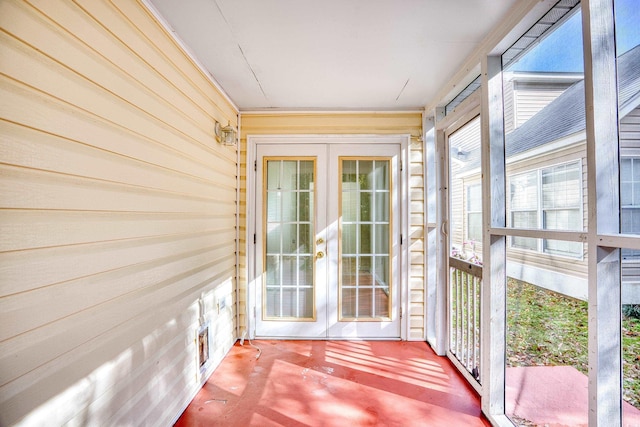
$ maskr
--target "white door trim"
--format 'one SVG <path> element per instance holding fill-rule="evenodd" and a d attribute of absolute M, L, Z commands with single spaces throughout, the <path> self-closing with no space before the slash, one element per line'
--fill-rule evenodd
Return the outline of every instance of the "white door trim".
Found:
<path fill-rule="evenodd" d="M 247 223 L 245 252 L 247 258 L 246 321 L 246 327 L 250 338 L 255 338 L 256 288 L 256 263 L 254 239 L 256 232 L 256 221 L 259 219 L 255 212 L 261 212 L 261 209 L 256 209 L 256 173 L 254 167 L 257 157 L 257 146 L 272 144 L 360 144 L 364 145 L 381 144 L 400 144 L 401 150 L 400 158 L 402 166 L 401 170 L 402 184 L 401 188 L 400 225 L 402 240 L 400 259 L 401 300 L 400 309 L 402 314 L 401 325 L 401 340 L 407 340 L 409 327 L 409 268 L 410 264 L 409 249 L 409 223 L 410 219 L 409 204 L 410 189 L 409 176 L 409 148 L 410 134 L 390 135 L 368 135 L 358 134 L 356 135 L 247 135 L 246 168 L 246 187 Z"/>

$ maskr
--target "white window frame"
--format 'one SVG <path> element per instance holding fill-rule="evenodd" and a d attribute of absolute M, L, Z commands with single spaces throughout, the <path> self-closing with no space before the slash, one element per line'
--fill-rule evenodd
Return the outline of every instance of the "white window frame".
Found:
<path fill-rule="evenodd" d="M 581 158 L 573 160 L 552 164 L 538 168 L 529 170 L 511 175 L 507 178 L 507 197 L 511 198 L 511 183 L 513 178 L 531 174 L 535 174 L 537 190 L 536 207 L 537 224 L 533 228 L 541 230 L 553 231 L 545 227 L 544 220 L 544 212 L 552 209 L 545 209 L 543 205 L 543 174 L 545 170 L 574 164 L 578 166 L 578 175 L 582 177 L 583 170 Z M 552 257 L 559 257 L 569 259 L 582 260 L 584 257 L 584 245 L 581 245 L 581 249 L 577 252 L 575 256 L 548 252 L 545 248 L 545 242 L 551 239 L 536 239 L 536 249 L 531 249 L 514 245 L 514 237 L 509 237 L 509 247 L 511 250 L 532 251 Z M 512 215 L 515 212 L 530 212 L 534 210 L 530 209 L 522 209 L 514 210 L 512 205 L 507 212 L 507 227 L 514 229 Z M 582 179 L 581 178 L 579 199 L 578 206 L 579 216 L 582 222 L 584 216 L 583 209 L 584 199 Z M 571 231 L 583 231 L 581 230 L 568 230 Z"/>
<path fill-rule="evenodd" d="M 472 214 L 480 215 L 480 231 L 482 232 L 482 207 L 481 203 L 478 210 L 471 210 L 470 205 L 471 198 L 470 196 L 470 192 L 473 188 L 476 191 L 481 191 L 482 184 L 479 182 L 465 185 L 466 205 L 466 220 L 465 241 L 472 241 L 481 243 L 482 239 L 482 234 L 479 239 L 473 238 L 469 235 L 471 228 L 470 223 L 470 219 Z"/>
<path fill-rule="evenodd" d="M 621 226 L 621 232 L 627 234 L 640 234 L 640 230 L 623 230 L 622 221 L 622 216 L 623 210 L 628 209 L 636 209 L 640 215 L 640 200 L 636 201 L 634 200 L 635 204 L 627 205 L 622 205 L 622 196 L 620 209 L 621 221 L 620 228 Z M 628 155 L 621 155 L 620 160 L 620 164 L 624 160 L 632 160 L 632 167 L 636 167 L 635 164 L 640 168 L 640 156 Z M 629 257 L 624 256 L 629 253 L 623 249 L 621 255 L 623 260 L 632 260 L 637 261 L 640 257 L 635 250 L 636 254 Z M 620 170 L 620 191 L 622 192 L 623 183 L 622 174 L 622 167 Z M 639 185 L 640 187 L 640 181 L 635 182 L 632 178 L 632 186 Z M 632 188 L 632 194 L 633 192 L 633 186 Z M 633 179 L 633 173 L 632 176 Z"/>

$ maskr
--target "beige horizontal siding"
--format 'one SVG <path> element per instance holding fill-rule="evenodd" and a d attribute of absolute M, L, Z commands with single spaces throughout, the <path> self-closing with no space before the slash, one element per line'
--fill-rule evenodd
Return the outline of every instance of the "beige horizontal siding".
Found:
<path fill-rule="evenodd" d="M 450 246 L 454 245 L 460 250 L 464 241 L 464 219 L 465 215 L 464 196 L 465 189 L 463 179 L 451 177 L 450 182 L 450 188 L 449 199 L 450 201 L 449 226 Z"/>
<path fill-rule="evenodd" d="M 640 156 L 640 108 L 636 108 L 620 120 L 620 131 L 619 133 L 620 137 L 621 155 L 627 155 Z"/>
<path fill-rule="evenodd" d="M 620 120 L 620 128 L 619 133 L 620 141 L 621 155 L 626 156 L 631 156 L 640 158 L 640 107 L 633 110 Z M 640 265 L 636 260 L 626 261 L 622 261 L 622 281 L 629 283 L 640 283 Z M 639 302 L 636 294 L 630 301 L 637 303 Z"/>
<path fill-rule="evenodd" d="M 396 113 L 375 112 L 371 113 L 306 113 L 242 114 L 242 121 L 243 135 L 284 134 L 307 134 L 311 133 L 324 134 L 403 134 L 410 133 L 417 136 L 421 128 L 419 119 L 421 114 L 411 113 Z"/>
<path fill-rule="evenodd" d="M 425 287 L 426 283 L 425 272 L 425 256 L 426 252 L 425 229 L 426 220 L 425 203 L 425 171 L 423 145 L 421 140 L 411 140 L 409 157 L 410 163 L 410 185 L 409 192 L 410 201 L 409 246 L 411 265 L 410 263 L 409 281 L 410 289 L 421 292 L 422 300 L 412 301 L 409 305 L 409 340 L 426 340 L 426 334 Z M 419 129 L 411 129 L 409 133 L 413 135 L 419 135 L 423 132 Z"/>
<path fill-rule="evenodd" d="M 246 135 L 305 134 L 409 134 L 416 138 L 422 134 L 422 119 L 420 113 L 391 112 L 345 113 L 302 113 L 242 114 L 241 121 L 242 132 L 241 201 L 241 248 L 245 248 L 246 236 L 246 211 L 249 207 L 246 201 Z M 412 137 L 409 156 L 410 162 L 410 231 L 410 283 L 422 283 L 422 290 L 411 290 L 409 339 L 421 339 L 425 338 L 424 293 L 424 175 L 422 143 Z M 245 312 L 246 308 L 246 254 L 242 251 L 240 264 L 242 268 L 239 297 L 240 307 L 240 324 L 246 326 Z"/>
<path fill-rule="evenodd" d="M 140 2 L 128 0 L 63 2 L 6 0 L 0 6 L 0 308 L 0 424 L 170 425 L 203 381 L 197 362 L 196 334 L 199 326 L 207 321 L 212 332 L 210 373 L 235 341 L 236 149 L 217 144 L 212 135 L 214 121 L 236 124 L 237 111 Z"/>
<path fill-rule="evenodd" d="M 514 130 L 516 126 L 515 123 L 514 100 L 514 83 L 513 79 L 503 79 L 503 103 L 504 129 L 505 133 L 509 133 Z"/>
<path fill-rule="evenodd" d="M 519 127 L 563 93 L 570 85 L 570 83 L 557 82 L 551 83 L 520 83 L 515 84 L 513 98 L 514 96 L 514 118 L 515 126 Z"/>

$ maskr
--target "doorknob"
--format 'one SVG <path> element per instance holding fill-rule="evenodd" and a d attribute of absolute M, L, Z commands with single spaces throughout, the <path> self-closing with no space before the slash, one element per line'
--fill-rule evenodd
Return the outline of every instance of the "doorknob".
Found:
<path fill-rule="evenodd" d="M 317 239 L 316 244 L 319 245 L 323 244 L 324 243 L 324 239 L 320 237 L 320 238 Z"/>
<path fill-rule="evenodd" d="M 321 251 L 317 252 L 317 255 L 316 255 L 318 259 L 322 259 L 324 257 L 324 253 Z"/>

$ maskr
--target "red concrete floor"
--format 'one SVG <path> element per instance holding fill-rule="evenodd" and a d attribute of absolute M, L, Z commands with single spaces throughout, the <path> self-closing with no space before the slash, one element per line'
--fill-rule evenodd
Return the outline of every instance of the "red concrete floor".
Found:
<path fill-rule="evenodd" d="M 508 416 L 516 419 L 530 421 L 524 425 L 555 427 L 569 426 L 576 427 L 588 427 L 588 377 L 571 366 L 534 366 L 532 367 L 514 367 L 506 369 L 506 386 L 505 393 L 506 406 L 505 411 Z M 640 410 L 623 401 L 623 427 L 640 427 Z"/>
<path fill-rule="evenodd" d="M 179 427 L 194 426 L 351 426 L 442 426 L 453 427 L 490 425 L 481 413 L 479 398 L 446 358 L 436 356 L 425 342 L 335 341 L 253 341 L 261 350 L 261 356 L 256 360 L 258 352 L 245 341 L 245 346 L 235 345 L 175 425 Z"/>

